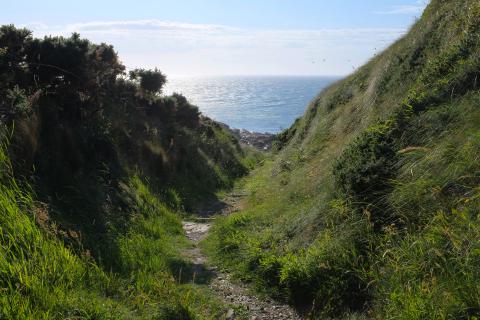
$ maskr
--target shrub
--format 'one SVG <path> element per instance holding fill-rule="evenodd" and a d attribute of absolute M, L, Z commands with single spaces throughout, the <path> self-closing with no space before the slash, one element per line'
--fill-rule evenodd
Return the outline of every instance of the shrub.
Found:
<path fill-rule="evenodd" d="M 138 82 L 141 89 L 148 93 L 153 94 L 157 94 L 161 93 L 161 91 L 166 82 L 166 76 L 162 74 L 159 70 L 155 68 L 154 70 L 138 69 L 133 70 L 129 72 L 130 79 Z"/>
<path fill-rule="evenodd" d="M 176 103 L 176 121 L 190 128 L 194 128 L 198 127 L 199 121 L 199 117 L 200 113 L 199 112 L 198 107 L 191 105 L 184 96 L 180 94 L 174 93 L 172 96 Z"/>
<path fill-rule="evenodd" d="M 391 218 L 386 211 L 385 204 L 382 200 L 385 195 L 391 190 L 391 180 L 396 174 L 395 166 L 398 160 L 396 142 L 394 139 L 395 125 L 391 120 L 371 127 L 367 130 L 350 145 L 347 148 L 334 164 L 333 171 L 336 182 L 340 189 L 351 201 L 355 207 L 364 210 L 368 210 L 372 215 L 372 220 L 376 223 L 384 224 Z"/>

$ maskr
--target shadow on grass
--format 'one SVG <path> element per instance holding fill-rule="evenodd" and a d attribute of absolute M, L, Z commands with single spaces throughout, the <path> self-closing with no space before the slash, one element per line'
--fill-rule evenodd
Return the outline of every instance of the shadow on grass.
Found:
<path fill-rule="evenodd" d="M 180 259 L 175 259 L 171 261 L 169 266 L 177 282 L 183 284 L 191 283 L 200 284 L 209 284 L 216 275 L 215 271 L 207 268 L 204 264 L 200 263 L 195 263 L 187 261 Z"/>
<path fill-rule="evenodd" d="M 229 204 L 221 200 L 216 196 L 215 195 L 211 195 L 211 196 L 205 199 L 196 209 L 196 215 L 201 218 L 209 218 L 216 215 L 220 214 L 225 210 L 229 208 L 230 206 Z"/>

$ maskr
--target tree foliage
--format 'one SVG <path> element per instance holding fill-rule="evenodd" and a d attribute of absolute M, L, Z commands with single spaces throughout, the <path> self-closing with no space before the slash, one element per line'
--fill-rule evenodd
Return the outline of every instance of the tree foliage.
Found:
<path fill-rule="evenodd" d="M 139 83 L 141 89 L 147 93 L 156 94 L 160 94 L 167 80 L 165 75 L 160 72 L 156 67 L 154 70 L 138 69 L 133 70 L 129 72 L 130 79 Z"/>

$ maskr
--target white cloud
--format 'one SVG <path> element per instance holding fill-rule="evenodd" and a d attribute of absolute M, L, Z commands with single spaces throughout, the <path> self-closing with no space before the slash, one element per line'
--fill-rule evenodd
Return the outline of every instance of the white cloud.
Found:
<path fill-rule="evenodd" d="M 124 21 L 100 21 L 49 27 L 45 25 L 31 26 L 35 36 L 52 35 L 66 35 L 77 32 L 95 42 L 105 42 L 113 44 L 127 67 L 159 67 L 168 74 L 347 74 L 405 33 L 406 29 L 384 28 L 358 28 L 299 30 L 277 30 L 243 29 L 220 25 L 196 24 L 156 20 L 126 20 Z"/>
<path fill-rule="evenodd" d="M 205 45 L 243 47 L 250 47 L 256 45 L 279 46 L 296 43 L 304 45 L 311 41 L 337 41 L 341 42 L 347 40 L 355 42 L 369 41 L 372 37 L 396 38 L 404 33 L 406 29 L 394 28 L 345 28 L 341 29 L 291 30 L 277 30 L 243 29 L 219 25 L 195 24 L 155 20 L 133 20 L 129 21 L 102 21 L 72 24 L 64 26 L 49 27 L 45 24 L 33 24 L 26 26 L 30 28 L 38 35 L 62 35 L 67 36 L 73 32 L 77 32 L 86 37 L 94 36 L 99 37 L 132 37 L 132 40 L 138 39 L 176 40 L 179 47 L 185 44 L 182 40 L 195 40 L 195 45 Z"/>
<path fill-rule="evenodd" d="M 170 31 L 174 30 L 211 32 L 226 31 L 231 31 L 236 29 L 225 26 L 209 24 L 195 24 L 156 20 L 125 20 L 123 21 L 100 21 L 83 23 L 79 23 L 68 25 L 67 29 L 79 32 L 86 31 L 98 32 L 121 31 L 131 31 L 135 30 L 152 31 Z"/>
<path fill-rule="evenodd" d="M 411 5 L 400 5 L 392 6 L 391 9 L 384 11 L 376 11 L 375 14 L 391 15 L 391 14 L 395 15 L 396 14 L 421 14 L 424 10 L 428 4 L 429 0 L 418 0 L 415 4 Z"/>
<path fill-rule="evenodd" d="M 40 22 L 31 22 L 31 23 L 19 25 L 19 27 L 21 27 L 26 28 L 30 30 L 34 30 L 38 32 L 41 31 L 45 31 L 51 29 L 47 24 Z"/>

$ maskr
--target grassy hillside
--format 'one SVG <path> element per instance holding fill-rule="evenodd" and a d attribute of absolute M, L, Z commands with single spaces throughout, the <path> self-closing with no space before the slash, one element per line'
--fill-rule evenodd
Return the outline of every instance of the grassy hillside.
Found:
<path fill-rule="evenodd" d="M 243 175 L 256 163 L 257 154 L 238 145 L 237 139 L 221 125 L 203 116 L 182 95 L 163 96 L 161 90 L 167 78 L 158 70 L 131 70 L 128 75 L 111 45 L 93 44 L 76 34 L 68 38 L 59 37 L 33 38 L 28 30 L 3 25 L 0 29 L 0 174 L 0 319 L 217 319 L 225 310 L 225 306 L 211 297 L 202 279 L 196 279 L 190 262 L 181 255 L 182 250 L 189 246 L 181 226 L 181 217 L 196 210 L 205 201 L 215 197 L 216 191 L 231 187 L 234 180 Z"/>
<path fill-rule="evenodd" d="M 421 18 L 404 37 L 350 76 L 322 92 L 310 105 L 305 115 L 279 137 L 277 155 L 236 186 L 249 192 L 242 211 L 217 222 L 213 233 L 205 244 L 213 257 L 244 280 L 253 282 L 259 290 L 288 301 L 311 318 L 338 317 L 371 317 L 381 319 L 475 319 L 480 315 L 479 259 L 480 158 L 480 4 L 473 0 L 446 1 L 432 0 Z"/>
<path fill-rule="evenodd" d="M 87 252 L 81 255 L 76 254 L 58 239 L 58 230 L 52 228 L 49 233 L 39 226 L 38 218 L 47 216 L 45 209 L 37 206 L 31 195 L 22 190 L 16 182 L 9 177 L 9 164 L 2 152 L 2 182 L 0 190 L 1 211 L 0 264 L 1 275 L 0 318 L 5 319 L 205 319 L 217 319 L 223 312 L 223 304 L 210 297 L 204 288 L 190 284 L 188 265 L 179 254 L 179 249 L 187 246 L 178 216 L 160 203 L 148 191 L 138 178 L 134 178 L 129 185 L 132 207 L 137 212 L 131 219 L 127 232 L 117 238 L 119 263 L 116 273 L 102 269 Z M 183 264 L 185 276 L 179 277 L 179 267 Z"/>

